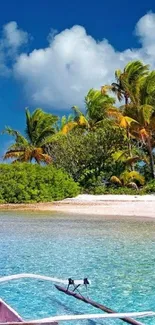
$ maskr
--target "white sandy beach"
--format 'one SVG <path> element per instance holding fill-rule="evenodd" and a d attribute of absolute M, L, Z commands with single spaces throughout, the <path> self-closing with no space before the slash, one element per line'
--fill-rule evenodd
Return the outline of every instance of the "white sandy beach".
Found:
<path fill-rule="evenodd" d="M 0 204 L 0 210 L 20 210 L 43 211 L 50 211 L 61 212 L 69 214 L 89 215 L 96 216 L 112 216 L 123 217 L 127 216 L 134 217 L 140 217 L 155 218 L 155 195 L 146 195 L 142 196 L 136 195 L 85 195 L 80 195 L 75 198 L 66 199 L 62 201 L 53 202 L 47 203 L 25 204 Z"/>

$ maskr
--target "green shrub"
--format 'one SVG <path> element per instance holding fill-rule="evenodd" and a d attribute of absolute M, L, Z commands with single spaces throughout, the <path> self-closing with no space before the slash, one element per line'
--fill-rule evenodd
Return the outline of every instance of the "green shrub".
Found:
<path fill-rule="evenodd" d="M 138 191 L 134 189 L 126 187 L 116 187 L 116 188 L 112 186 L 107 186 L 101 185 L 103 186 L 97 186 L 93 188 L 92 188 L 86 193 L 98 195 L 103 194 L 123 195 L 123 194 L 130 195 L 140 195 L 145 194 L 145 191 L 143 189 L 138 190 Z"/>
<path fill-rule="evenodd" d="M 16 163 L 12 164 L 0 164 L 0 202 L 10 203 L 39 202 L 44 202 L 56 200 L 60 200 L 66 198 L 75 196 L 79 194 L 79 187 L 67 173 L 60 169 L 58 169 L 51 165 L 46 166 L 42 166 L 34 164 L 24 163 Z"/>
<path fill-rule="evenodd" d="M 124 187 L 120 187 L 118 188 L 110 188 L 108 189 L 108 193 L 106 194 L 113 194 L 120 195 L 118 194 L 122 195 L 124 194 L 127 195 L 138 195 L 143 194 L 140 190 L 138 191 L 132 188 Z"/>
<path fill-rule="evenodd" d="M 144 189 L 146 193 L 155 193 L 155 180 L 150 181 L 147 185 L 146 185 Z"/>
<path fill-rule="evenodd" d="M 107 194 L 107 193 L 108 188 L 107 187 L 103 185 L 98 185 L 100 186 L 97 186 L 90 190 L 90 193 L 93 194 L 98 195 Z"/>

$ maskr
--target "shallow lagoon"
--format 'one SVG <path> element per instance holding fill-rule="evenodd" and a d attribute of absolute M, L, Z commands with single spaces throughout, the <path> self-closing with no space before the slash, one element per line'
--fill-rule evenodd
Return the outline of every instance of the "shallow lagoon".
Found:
<path fill-rule="evenodd" d="M 0 276 L 19 273 L 32 273 L 41 274 L 63 278 L 73 277 L 77 279 L 87 277 L 93 282 L 88 291 L 88 295 L 93 299 L 121 312 L 134 311 L 155 310 L 155 221 L 151 219 L 141 220 L 136 220 L 127 218 L 121 219 L 84 216 L 67 216 L 62 214 L 46 213 L 14 212 L 0 212 Z M 100 312 L 93 308 L 60 293 L 55 289 L 52 283 L 29 279 L 25 280 L 16 281 L 0 284 L 0 296 L 15 308 L 24 318 L 28 319 L 46 317 L 53 315 L 92 312 Z M 81 324 L 120 324 L 123 322 L 117 320 L 113 321 L 104 320 L 97 321 L 81 322 Z M 155 318 L 142 320 L 148 324 L 155 324 Z"/>

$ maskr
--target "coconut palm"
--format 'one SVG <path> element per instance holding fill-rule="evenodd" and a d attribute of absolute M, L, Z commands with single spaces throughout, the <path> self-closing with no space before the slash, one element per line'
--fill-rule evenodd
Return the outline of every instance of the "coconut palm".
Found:
<path fill-rule="evenodd" d="M 155 145 L 155 71 L 152 71 L 145 77 L 141 79 L 139 90 L 139 99 L 138 104 L 130 103 L 128 106 L 124 107 L 124 110 L 123 114 L 129 116 L 127 117 L 133 118 L 136 123 L 133 123 L 131 129 L 131 134 L 136 137 L 137 140 L 141 142 L 144 147 L 146 148 L 150 158 L 150 165 L 152 178 L 155 178 L 155 171 L 154 164 L 153 149 Z"/>
<path fill-rule="evenodd" d="M 86 114 L 91 122 L 95 124 L 103 120 L 107 115 L 107 109 L 111 108 L 115 104 L 115 100 L 112 96 L 111 98 L 107 93 L 102 94 L 100 90 L 98 90 L 90 89 L 90 90 L 86 96 L 85 99 Z"/>
<path fill-rule="evenodd" d="M 75 122 L 77 127 L 87 129 L 91 128 L 90 127 L 88 119 L 88 115 L 82 112 L 79 108 L 79 107 L 74 105 L 72 108 L 72 109 L 74 113 L 74 122 Z"/>
<path fill-rule="evenodd" d="M 68 133 L 77 127 L 82 128 L 85 130 L 92 130 L 101 124 L 101 123 L 106 117 L 106 113 L 108 108 L 113 107 L 114 102 L 115 104 L 115 99 L 106 94 L 102 95 L 100 91 L 98 90 L 91 89 L 88 93 L 85 98 L 85 113 L 81 111 L 78 107 L 79 106 L 73 106 L 72 108 L 73 112 L 73 116 L 71 113 L 68 117 L 64 116 L 63 116 L 60 121 L 57 122 L 56 127 L 58 134 L 62 134 L 64 135 Z"/>
<path fill-rule="evenodd" d="M 116 82 L 114 82 L 109 86 L 103 86 L 102 89 L 102 93 L 103 93 L 108 90 L 110 90 L 114 93 L 115 93 L 119 101 L 125 100 L 124 101 L 126 106 L 129 102 L 131 102 L 135 104 L 139 102 L 139 97 L 140 85 L 143 79 L 148 75 L 149 71 L 149 67 L 148 65 L 144 65 L 141 61 L 137 60 L 138 61 L 133 61 L 128 63 L 125 67 L 123 71 L 119 70 L 115 70 L 115 76 Z"/>
<path fill-rule="evenodd" d="M 155 71 L 149 72 L 148 67 L 140 63 L 140 61 L 136 61 L 128 64 L 125 68 L 124 71 L 128 76 L 124 84 L 123 83 L 124 90 L 119 86 L 120 93 L 118 94 L 118 98 L 122 99 L 124 95 L 125 101 L 125 105 L 118 109 L 110 109 L 109 113 L 114 119 L 116 124 L 126 129 L 128 141 L 129 156 L 132 160 L 132 141 L 131 141 L 134 137 L 143 144 L 146 148 L 148 152 L 150 159 L 151 174 L 153 178 L 155 178 L 154 163 L 154 159 L 152 151 L 154 145 L 155 129 Z M 125 75 L 120 73 L 120 74 L 120 80 Z M 136 66 L 138 71 L 136 76 Z M 124 89 L 126 92 L 125 94 Z"/>
<path fill-rule="evenodd" d="M 131 166 L 133 170 L 134 161 L 138 160 L 137 155 L 133 155 L 132 144 L 132 139 L 135 139 L 141 142 L 144 147 L 146 148 L 150 158 L 150 165 L 152 178 L 155 178 L 155 171 L 154 164 L 153 149 L 155 145 L 155 109 L 153 106 L 145 104 L 143 105 L 137 106 L 130 104 L 121 112 L 119 109 L 110 109 L 108 113 L 110 117 L 112 117 L 115 124 L 118 127 L 124 128 L 126 131 L 127 142 L 128 148 L 128 161 L 132 162 Z"/>
<path fill-rule="evenodd" d="M 9 127 L 5 128 L 4 132 L 14 137 L 16 142 L 10 146 L 4 156 L 4 160 L 10 158 L 15 160 L 13 161 L 26 162 L 30 162 L 34 159 L 38 163 L 43 162 L 47 164 L 51 162 L 52 158 L 46 154 L 44 149 L 46 144 L 48 143 L 55 132 L 54 124 L 56 123 L 57 117 L 51 114 L 45 112 L 41 109 L 37 109 L 31 114 L 27 108 L 25 112 L 26 114 L 26 124 L 25 137 L 19 132 Z"/>
<path fill-rule="evenodd" d="M 131 125 L 134 123 L 135 124 L 137 123 L 136 120 L 129 116 L 124 113 L 126 112 L 121 111 L 117 108 L 109 108 L 107 112 L 108 116 L 113 119 L 113 123 L 117 126 L 115 127 L 123 128 L 125 131 L 125 135 L 127 142 L 127 151 L 125 149 L 125 157 L 127 152 L 129 153 L 127 155 L 128 163 L 130 160 L 130 165 L 132 170 L 134 170 L 134 162 L 138 160 L 137 157 L 137 153 L 136 155 L 133 153 L 131 139 L 132 137 L 130 129 L 131 129 Z"/>
<path fill-rule="evenodd" d="M 155 179 L 155 169 L 154 164 L 153 149 L 155 145 L 155 111 L 154 107 L 150 105 L 145 104 L 132 108 L 131 106 L 131 110 L 128 109 L 128 114 L 136 120 L 136 123 L 133 123 L 131 129 L 131 134 L 138 140 L 142 142 L 143 146 L 147 149 L 149 156 L 150 160 L 150 164 L 151 174 L 152 178 Z"/>
<path fill-rule="evenodd" d="M 73 106 L 72 108 L 74 112 L 74 122 L 78 123 L 77 124 L 76 126 L 81 127 L 88 130 L 94 130 L 95 128 L 100 126 L 107 117 L 107 111 L 108 109 L 113 108 L 114 102 L 115 104 L 115 99 L 107 94 L 106 93 L 102 94 L 101 94 L 100 90 L 90 89 L 85 98 L 85 115 L 77 106 Z"/>
<path fill-rule="evenodd" d="M 57 122 L 55 126 L 57 133 L 55 134 L 60 135 L 66 135 L 68 133 L 77 125 L 75 121 L 74 120 L 74 116 L 71 114 L 67 115 L 69 116 L 65 116 L 65 115 L 60 118 Z"/>
<path fill-rule="evenodd" d="M 139 104 L 142 105 L 146 104 L 149 105 L 155 106 L 155 71 L 151 71 L 145 78 L 142 78 L 140 85 L 139 100 Z"/>

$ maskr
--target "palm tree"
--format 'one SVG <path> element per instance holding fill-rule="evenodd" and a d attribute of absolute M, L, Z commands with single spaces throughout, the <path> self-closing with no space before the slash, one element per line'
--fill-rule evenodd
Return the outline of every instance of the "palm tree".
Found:
<path fill-rule="evenodd" d="M 98 90 L 90 89 L 85 98 L 85 113 L 81 111 L 78 107 L 74 105 L 72 108 L 74 114 L 70 114 L 68 117 L 64 116 L 56 123 L 56 131 L 57 131 L 59 135 L 65 135 L 71 131 L 75 128 L 82 128 L 85 130 L 92 130 L 101 124 L 102 121 L 107 117 L 106 115 L 107 110 L 109 107 L 113 107 L 114 102 L 115 104 L 115 99 L 111 97 L 107 94 L 102 95 L 100 91 L 101 90 Z"/>
<path fill-rule="evenodd" d="M 131 151 L 132 153 L 131 143 L 131 139 L 134 138 L 142 143 L 142 144 L 146 149 L 148 153 L 150 161 L 150 165 L 151 175 L 154 180 L 155 176 L 155 171 L 154 162 L 153 149 L 155 145 L 155 71 L 152 71 L 146 76 L 142 78 L 139 84 L 139 98 L 136 103 L 131 101 L 128 105 L 124 105 L 121 109 L 121 111 L 118 109 L 109 110 L 109 115 L 111 115 L 119 126 L 126 128 L 127 132 L 128 141 L 129 155 L 132 159 Z"/>
<path fill-rule="evenodd" d="M 125 107 L 124 108 L 124 114 L 135 120 L 137 122 L 132 124 L 131 130 L 131 134 L 137 138 L 142 144 L 146 148 L 149 155 L 150 161 L 150 166 L 152 178 L 155 178 L 155 169 L 154 164 L 153 149 L 155 145 L 155 71 L 152 71 L 146 76 L 142 78 L 139 87 L 139 99 L 136 104 L 132 103 Z"/>
<path fill-rule="evenodd" d="M 108 115 L 113 118 L 115 125 L 118 127 L 124 128 L 126 131 L 128 150 L 128 161 L 132 161 L 131 162 L 132 171 L 134 167 L 133 165 L 134 161 L 139 160 L 133 154 L 131 139 L 135 139 L 141 142 L 144 147 L 146 147 L 148 153 L 150 158 L 150 163 L 151 175 L 154 180 L 155 176 L 155 171 L 154 164 L 153 149 L 155 145 L 155 109 L 153 106 L 145 104 L 138 106 L 131 104 L 129 104 L 122 112 L 118 109 L 109 109 Z M 142 98 L 142 93 L 141 96 Z"/>
<path fill-rule="evenodd" d="M 37 109 L 31 114 L 27 108 L 25 112 L 26 114 L 26 124 L 25 137 L 19 132 L 9 127 L 5 128 L 4 132 L 14 137 L 16 142 L 10 146 L 4 156 L 4 159 L 12 158 L 19 162 L 30 162 L 34 159 L 38 163 L 43 162 L 48 164 L 53 160 L 49 155 L 45 153 L 45 145 L 49 143 L 55 131 L 54 125 L 57 121 L 57 117 L 51 114 L 45 112 L 41 109 Z"/>
<path fill-rule="evenodd" d="M 102 94 L 100 90 L 90 89 L 85 98 L 85 115 L 77 106 L 73 106 L 72 108 L 74 112 L 74 122 L 78 124 L 74 125 L 88 130 L 93 130 L 97 127 L 101 126 L 103 122 L 107 117 L 107 113 L 108 109 L 113 108 L 114 102 L 115 104 L 115 99 L 107 94 L 106 93 Z"/>
<path fill-rule="evenodd" d="M 125 130 L 125 134 L 127 142 L 127 146 L 128 150 L 127 151 L 125 150 L 123 154 L 123 157 L 125 153 L 125 157 L 127 154 L 128 163 L 130 160 L 131 164 L 130 165 L 132 170 L 134 170 L 134 162 L 137 161 L 137 155 L 134 154 L 132 149 L 131 138 L 132 138 L 131 131 L 131 126 L 133 123 L 137 123 L 135 119 L 129 116 L 123 112 L 116 108 L 110 108 L 107 112 L 108 116 L 113 119 L 113 121 L 116 126 L 117 127 L 122 128 Z M 128 155 L 127 153 L 128 151 Z"/>
<path fill-rule="evenodd" d="M 82 112 L 79 108 L 79 107 L 74 105 L 72 108 L 72 109 L 74 113 L 74 122 L 76 123 L 76 127 L 82 128 L 84 129 L 88 129 L 86 130 L 90 129 L 90 127 L 88 119 L 88 115 Z"/>
<path fill-rule="evenodd" d="M 131 107 L 131 110 L 128 109 L 128 113 L 131 117 L 133 116 L 137 123 L 133 123 L 131 129 L 131 134 L 138 140 L 142 142 L 143 146 L 147 149 L 150 159 L 150 163 L 151 175 L 154 180 L 155 178 L 155 169 L 154 164 L 153 149 L 155 145 L 155 109 L 154 107 L 150 105 L 145 104 L 135 107 Z"/>
<path fill-rule="evenodd" d="M 151 71 L 145 78 L 142 78 L 140 85 L 139 100 L 139 104 L 142 105 L 146 104 L 150 105 L 155 106 L 155 71 Z"/>
<path fill-rule="evenodd" d="M 143 79 L 148 75 L 149 71 L 149 67 L 148 65 L 144 65 L 141 61 L 137 60 L 139 61 L 133 61 L 128 63 L 125 67 L 123 71 L 119 70 L 115 70 L 115 76 L 116 82 L 114 82 L 109 86 L 103 86 L 101 91 L 103 93 L 108 90 L 110 90 L 114 93 L 115 93 L 119 101 L 122 101 L 124 98 L 125 105 L 128 105 L 129 101 L 135 104 L 139 102 L 139 97 L 140 85 Z"/>
<path fill-rule="evenodd" d="M 71 114 L 67 115 L 69 116 L 65 116 L 65 115 L 60 118 L 57 122 L 55 126 L 56 130 L 56 135 L 66 135 L 68 133 L 77 125 L 75 121 L 74 120 L 74 116 Z"/>
<path fill-rule="evenodd" d="M 89 120 L 92 121 L 93 124 L 95 124 L 101 121 L 107 117 L 107 109 L 111 108 L 115 104 L 115 100 L 112 96 L 111 98 L 107 93 L 102 94 L 100 90 L 98 90 L 90 89 L 88 93 L 85 98 L 86 115 L 88 115 Z"/>
<path fill-rule="evenodd" d="M 146 86 L 150 79 L 150 86 L 149 90 L 153 99 L 153 93 L 151 88 L 152 82 L 152 78 L 155 83 L 155 76 L 149 77 L 149 66 L 144 64 L 140 61 L 134 61 L 128 63 L 125 67 L 123 71 L 119 70 L 116 70 L 115 73 L 116 82 L 112 83 L 111 86 L 103 86 L 101 90 L 103 94 L 108 90 L 110 90 L 115 93 L 119 101 L 124 100 L 125 105 L 120 108 L 119 110 L 115 109 L 111 109 L 108 113 L 115 117 L 115 123 L 121 127 L 125 128 L 128 142 L 128 148 L 129 158 L 133 159 L 132 150 L 131 133 L 130 128 L 131 130 L 131 124 L 136 121 L 134 115 L 128 114 L 128 107 L 131 111 L 131 105 L 134 111 L 134 106 L 140 105 L 141 100 L 142 86 L 146 91 Z M 130 167 L 134 168 L 133 163 Z"/>

